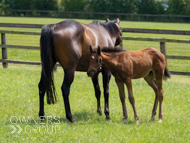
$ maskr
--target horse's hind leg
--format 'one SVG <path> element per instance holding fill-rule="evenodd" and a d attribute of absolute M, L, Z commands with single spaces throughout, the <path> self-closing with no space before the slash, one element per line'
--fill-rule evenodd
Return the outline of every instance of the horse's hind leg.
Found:
<path fill-rule="evenodd" d="M 122 121 L 126 121 L 128 117 L 128 115 L 125 101 L 125 96 L 124 83 L 119 81 L 119 80 L 115 78 L 116 83 L 118 87 L 119 91 L 120 100 L 122 104 L 123 113 L 123 117 Z"/>
<path fill-rule="evenodd" d="M 106 116 L 106 119 L 109 120 L 111 119 L 109 115 L 109 83 L 111 78 L 111 74 L 110 70 L 109 70 L 105 68 L 102 69 L 103 81 L 104 95 L 104 100 L 105 104 L 104 108 L 104 112 Z"/>
<path fill-rule="evenodd" d="M 61 88 L 64 101 L 65 109 L 66 113 L 66 117 L 70 122 L 74 123 L 75 121 L 72 116 L 70 108 L 69 96 L 70 92 L 70 87 L 74 79 L 74 77 L 75 69 L 71 69 L 69 70 L 64 70 L 64 80 Z"/>
<path fill-rule="evenodd" d="M 45 119 L 44 106 L 44 96 L 47 89 L 46 82 L 46 77 L 45 77 L 43 69 L 42 69 L 41 73 L 41 77 L 40 81 L 38 85 L 39 91 L 39 116 L 41 120 L 44 120 Z M 54 59 L 53 63 L 52 67 L 53 66 L 50 71 L 51 73 L 53 70 L 53 68 L 56 62 Z"/>
<path fill-rule="evenodd" d="M 42 73 L 41 75 L 41 78 L 39 84 L 38 83 L 39 93 L 39 116 L 41 120 L 45 119 L 45 117 L 44 114 L 45 116 L 44 111 L 44 97 L 46 90 L 44 78 Z"/>
<path fill-rule="evenodd" d="M 144 78 L 146 82 L 147 82 L 149 86 L 151 86 L 155 93 L 155 100 L 152 112 L 152 116 L 151 119 L 154 120 L 155 120 L 156 112 L 157 112 L 158 100 L 158 92 L 157 94 L 158 88 L 156 82 L 154 79 L 153 72 L 152 71 L 145 77 Z"/>
<path fill-rule="evenodd" d="M 95 95 L 97 99 L 97 113 L 100 115 L 102 115 L 101 107 L 100 103 L 100 99 L 101 93 L 98 81 L 98 74 L 97 74 L 92 77 L 93 86 L 94 84 Z"/>

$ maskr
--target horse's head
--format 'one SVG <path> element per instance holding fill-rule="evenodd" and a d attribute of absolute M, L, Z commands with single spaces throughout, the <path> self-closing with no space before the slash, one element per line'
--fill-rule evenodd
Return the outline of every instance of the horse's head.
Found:
<path fill-rule="evenodd" d="M 120 44 L 121 42 L 121 40 L 122 32 L 121 32 L 119 24 L 120 24 L 120 20 L 118 17 L 116 20 L 110 21 L 107 17 L 106 19 L 106 24 L 108 28 L 106 29 L 109 31 L 113 41 L 115 45 L 116 46 Z"/>
<path fill-rule="evenodd" d="M 98 45 L 98 50 L 96 47 L 94 51 L 90 45 L 90 53 L 91 51 L 89 62 L 89 67 L 87 71 L 87 75 L 90 77 L 91 77 L 95 76 L 93 75 L 101 71 L 102 65 L 102 61 L 101 50 L 99 46 Z"/>

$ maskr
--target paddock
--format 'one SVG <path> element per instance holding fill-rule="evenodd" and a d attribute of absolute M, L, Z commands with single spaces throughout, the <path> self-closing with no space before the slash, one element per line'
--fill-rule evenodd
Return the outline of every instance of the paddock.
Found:
<path fill-rule="evenodd" d="M 34 47 L 39 47 L 39 35 L 33 35 L 11 34 L 7 34 L 7 45 L 17 45 L 18 49 L 7 47 L 8 60 L 25 61 L 37 62 L 35 65 L 18 63 L 13 64 L 9 63 L 7 68 L 0 67 L 0 77 L 1 113 L 0 141 L 5 142 L 40 142 L 60 142 L 64 140 L 66 142 L 157 142 L 161 141 L 166 142 L 188 142 L 190 137 L 190 115 L 189 111 L 190 99 L 190 76 L 186 75 L 177 75 L 173 74 L 172 77 L 163 83 L 164 93 L 163 110 L 164 118 L 161 124 L 157 122 L 157 117 L 155 122 L 151 122 L 151 112 L 155 96 L 153 90 L 142 80 L 133 80 L 133 90 L 136 102 L 136 106 L 139 116 L 139 125 L 136 125 L 133 115 L 133 110 L 128 100 L 126 101 L 129 117 L 127 123 L 121 123 L 122 116 L 121 105 L 116 84 L 112 76 L 110 83 L 110 117 L 113 119 L 110 122 L 106 121 L 104 116 L 99 116 L 96 112 L 96 98 L 95 100 L 93 85 L 86 73 L 76 72 L 75 79 L 71 87 L 70 99 L 73 116 L 77 122 L 76 124 L 70 124 L 65 117 L 64 105 L 60 89 L 62 82 L 63 73 L 62 69 L 58 67 L 56 72 L 54 72 L 55 84 L 57 91 L 58 99 L 58 103 L 54 105 L 45 105 L 46 116 L 49 120 L 42 124 L 39 119 L 38 114 L 39 103 L 38 94 L 38 89 L 37 85 L 39 81 L 41 68 L 40 62 L 39 50 L 24 49 L 20 49 L 21 45 L 25 47 L 29 46 Z M 183 43 L 174 43 L 166 42 L 167 51 L 167 55 L 188 57 L 190 52 L 189 44 Z M 160 42 L 124 40 L 123 47 L 129 50 L 136 50 L 150 47 L 154 47 L 160 50 Z M 173 59 L 168 59 L 168 69 L 173 71 L 186 72 L 190 72 L 189 64 L 189 60 Z M 123 37 L 163 38 L 162 34 L 128 33 L 123 33 Z M 137 25 L 142 24 L 141 29 L 146 28 L 152 23 L 140 23 L 124 22 L 120 27 L 133 26 L 138 29 Z M 168 39 L 180 39 L 182 40 L 189 39 L 189 35 L 174 35 L 166 34 L 164 37 Z M 19 28 L 16 31 L 27 31 L 40 33 L 39 29 L 24 28 Z M 37 19 L 39 20 L 22 18 L 17 21 L 25 20 L 29 23 L 35 22 L 39 24 L 42 19 Z M 43 19 L 43 22 L 50 23 L 55 19 Z M 1 30 L 15 30 L 15 28 L 1 28 Z M 188 23 L 184 31 L 190 31 Z M 167 22 L 166 26 L 157 23 L 165 28 L 169 27 Z M 101 105 L 104 105 L 103 97 L 101 97 Z M 102 82 L 100 82 L 100 87 L 102 92 Z M 83 20 L 84 24 L 90 22 Z M 102 80 L 101 74 L 98 80 Z M 56 19 L 58 22 L 62 19 Z M 2 19 L 7 19 L 3 17 Z M 174 27 L 173 29 L 178 29 Z"/>

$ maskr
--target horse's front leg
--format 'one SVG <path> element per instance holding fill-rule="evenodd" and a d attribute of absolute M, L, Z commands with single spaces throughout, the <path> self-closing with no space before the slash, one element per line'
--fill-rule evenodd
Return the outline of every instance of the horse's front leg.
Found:
<path fill-rule="evenodd" d="M 97 100 L 97 113 L 100 115 L 102 115 L 101 107 L 100 100 L 101 93 L 98 80 L 98 74 L 96 74 L 92 77 L 92 81 L 94 86 L 95 94 L 95 96 Z"/>
<path fill-rule="evenodd" d="M 111 78 L 111 74 L 110 70 L 106 69 L 107 68 L 102 68 L 103 81 L 104 95 L 104 99 L 105 105 L 104 112 L 106 116 L 107 121 L 108 120 L 112 120 L 111 119 L 109 115 L 109 83 Z"/>

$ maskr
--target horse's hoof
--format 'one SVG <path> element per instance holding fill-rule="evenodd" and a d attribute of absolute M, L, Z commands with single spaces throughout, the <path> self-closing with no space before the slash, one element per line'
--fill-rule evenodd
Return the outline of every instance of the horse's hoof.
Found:
<path fill-rule="evenodd" d="M 155 116 L 152 116 L 151 119 L 153 121 L 155 121 Z"/>
<path fill-rule="evenodd" d="M 76 122 L 73 118 L 72 119 L 68 119 L 71 123 L 75 124 Z"/>
<path fill-rule="evenodd" d="M 137 120 L 136 123 L 136 125 L 139 125 L 139 120 Z"/>
<path fill-rule="evenodd" d="M 162 119 L 159 119 L 158 123 L 162 123 Z"/>
<path fill-rule="evenodd" d="M 39 115 L 40 119 L 41 122 L 45 121 L 45 116 L 40 116 Z"/>
<path fill-rule="evenodd" d="M 97 112 L 101 117 L 102 115 L 102 111 L 101 110 L 97 110 Z"/>
<path fill-rule="evenodd" d="M 108 116 L 106 116 L 106 120 L 108 121 L 112 121 L 110 117 Z"/>
<path fill-rule="evenodd" d="M 121 122 L 126 123 L 127 123 L 127 119 L 123 118 L 121 121 Z"/>

